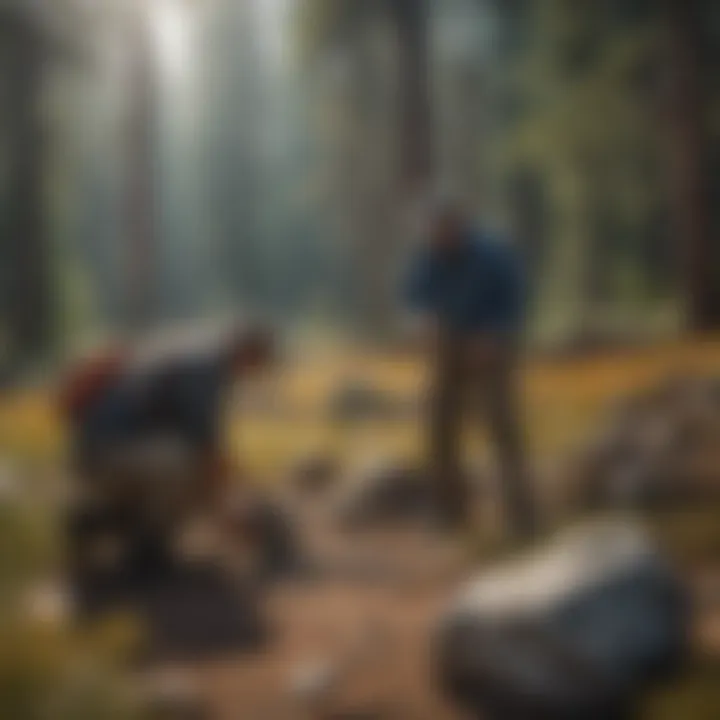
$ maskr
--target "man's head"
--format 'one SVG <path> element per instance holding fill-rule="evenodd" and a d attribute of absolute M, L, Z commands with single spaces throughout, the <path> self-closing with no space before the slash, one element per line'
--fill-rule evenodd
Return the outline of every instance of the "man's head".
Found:
<path fill-rule="evenodd" d="M 432 205 L 430 221 L 430 242 L 432 249 L 438 252 L 451 254 L 462 248 L 466 241 L 468 221 L 467 216 L 459 200 L 453 196 L 445 194 L 435 200 Z"/>
<path fill-rule="evenodd" d="M 266 328 L 258 326 L 239 330 L 234 333 L 231 343 L 231 363 L 234 371 L 238 374 L 260 371 L 270 366 L 275 361 L 276 350 L 274 338 L 271 332 Z"/>

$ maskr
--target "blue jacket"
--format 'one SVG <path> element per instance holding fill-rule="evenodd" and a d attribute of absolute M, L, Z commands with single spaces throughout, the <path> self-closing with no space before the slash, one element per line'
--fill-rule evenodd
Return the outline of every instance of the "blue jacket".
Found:
<path fill-rule="evenodd" d="M 124 374 L 100 396 L 85 414 L 78 429 L 77 443 L 81 449 L 91 452 L 113 444 L 131 441 L 154 434 L 171 435 L 200 450 L 212 448 L 219 442 L 221 407 L 227 379 L 230 374 L 218 358 L 209 355 L 169 357 L 147 367 L 130 370 Z"/>
<path fill-rule="evenodd" d="M 405 290 L 407 302 L 413 311 L 433 316 L 450 329 L 464 333 L 489 333 L 513 336 L 521 330 L 525 313 L 526 285 L 520 258 L 512 246 L 499 240 L 484 232 L 473 232 L 465 245 L 457 253 L 450 256 L 441 255 L 428 248 L 423 249 L 414 260 Z"/>

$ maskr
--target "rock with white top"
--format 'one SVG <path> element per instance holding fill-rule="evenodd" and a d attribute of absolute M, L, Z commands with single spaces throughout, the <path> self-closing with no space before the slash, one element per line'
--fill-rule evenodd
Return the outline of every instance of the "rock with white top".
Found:
<path fill-rule="evenodd" d="M 522 558 L 487 571 L 466 588 L 443 615 L 437 638 L 437 665 L 443 688 L 457 703 L 471 711 L 501 718 L 615 718 L 628 709 L 649 682 L 676 667 L 685 654 L 687 609 L 684 591 L 642 527 L 625 520 L 590 523 L 561 535 L 553 543 Z"/>

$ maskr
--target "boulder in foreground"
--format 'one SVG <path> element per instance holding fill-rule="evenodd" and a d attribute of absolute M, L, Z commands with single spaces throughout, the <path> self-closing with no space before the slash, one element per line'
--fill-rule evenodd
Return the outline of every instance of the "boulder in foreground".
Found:
<path fill-rule="evenodd" d="M 437 638 L 437 666 L 444 691 L 461 706 L 483 717 L 524 720 L 543 718 L 621 718 L 651 682 L 671 672 L 683 659 L 686 645 L 687 603 L 681 586 L 642 528 L 630 521 L 619 520 L 592 523 L 563 534 L 548 546 L 521 559 L 485 572 L 460 595 L 443 616 Z"/>

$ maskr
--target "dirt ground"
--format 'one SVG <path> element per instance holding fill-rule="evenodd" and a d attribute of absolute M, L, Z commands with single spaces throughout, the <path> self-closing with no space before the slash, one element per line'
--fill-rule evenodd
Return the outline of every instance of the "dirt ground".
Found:
<path fill-rule="evenodd" d="M 199 696 L 213 720 L 302 720 L 306 718 L 441 720 L 463 717 L 440 697 L 433 674 L 431 645 L 434 625 L 446 602 L 469 574 L 470 566 L 458 542 L 451 544 L 423 530 L 409 529 L 346 536 L 315 529 L 305 541 L 320 570 L 316 576 L 283 581 L 267 588 L 261 602 L 270 628 L 269 641 L 263 649 L 209 662 L 167 665 L 163 669 Z"/>
<path fill-rule="evenodd" d="M 462 720 L 467 716 L 440 696 L 432 662 L 432 632 L 446 603 L 480 565 L 462 537 L 449 540 L 424 529 L 408 528 L 357 534 L 336 533 L 324 526 L 320 517 L 303 517 L 305 547 L 320 570 L 307 577 L 282 581 L 265 589 L 261 602 L 270 630 L 268 643 L 259 651 L 229 653 L 224 658 L 181 664 L 169 663 L 157 668 L 198 698 L 211 720 Z M 717 600 L 719 574 L 704 571 L 690 578 L 698 605 L 696 628 L 697 648 L 716 657 L 720 652 L 720 611 Z"/>
<path fill-rule="evenodd" d="M 268 643 L 261 652 L 238 651 L 201 662 L 163 664 L 156 672 L 196 693 L 209 709 L 211 720 L 275 720 L 313 718 L 438 719 L 462 717 L 438 697 L 433 680 L 429 642 L 437 615 L 459 585 L 480 567 L 463 538 L 449 547 L 435 536 L 419 532 L 380 534 L 361 538 L 332 535 L 318 529 L 314 518 L 306 518 L 301 525 L 309 531 L 313 555 L 319 555 L 332 570 L 313 580 L 284 582 L 268 589 L 261 605 L 272 629 Z M 720 342 L 682 345 L 659 353 L 655 350 L 573 364 L 536 364 L 527 375 L 529 419 L 536 459 L 554 461 L 591 431 L 607 403 L 671 373 L 715 372 L 720 362 Z M 230 437 L 240 456 L 259 476 L 277 477 L 308 448 L 329 448 L 339 457 L 359 455 L 369 447 L 415 458 L 419 440 L 415 422 L 373 424 L 372 432 L 352 433 L 352 442 L 310 412 L 345 371 L 322 368 L 286 381 L 296 414 L 235 423 Z M 720 678 L 720 569 L 720 534 L 717 530 L 720 508 L 707 507 L 696 513 L 674 512 L 658 526 L 669 550 L 679 551 L 680 566 L 703 587 L 695 596 L 703 600 L 697 623 L 698 647 L 713 656 L 711 668 L 675 691 L 677 702 L 663 703 L 670 711 L 647 718 L 709 720 L 720 717 L 720 696 L 715 689 Z M 6 454 L 53 465 L 61 453 L 63 435 L 43 393 L 22 394 L 0 406 L 0 430 Z M 362 371 L 393 392 L 410 392 L 418 384 L 418 371 L 403 364 L 361 358 Z M 703 713 L 696 711 L 700 696 L 714 703 L 713 710 Z M 326 682 L 325 676 L 346 664 L 348 668 L 337 680 Z M 327 686 L 328 692 L 310 692 L 311 686 Z"/>
<path fill-rule="evenodd" d="M 393 592 L 336 584 L 320 589 L 283 589 L 271 602 L 277 634 L 267 650 L 257 656 L 205 667 L 198 674 L 199 685 L 211 700 L 212 717 L 222 720 L 275 720 L 301 718 L 400 718 L 427 720 L 460 717 L 443 703 L 434 688 L 428 640 L 433 621 L 445 595 L 438 587 L 414 595 L 409 599 Z M 303 678 L 303 673 L 335 672 L 334 664 L 340 676 L 321 697 L 303 697 L 299 686 L 312 680 Z"/>

